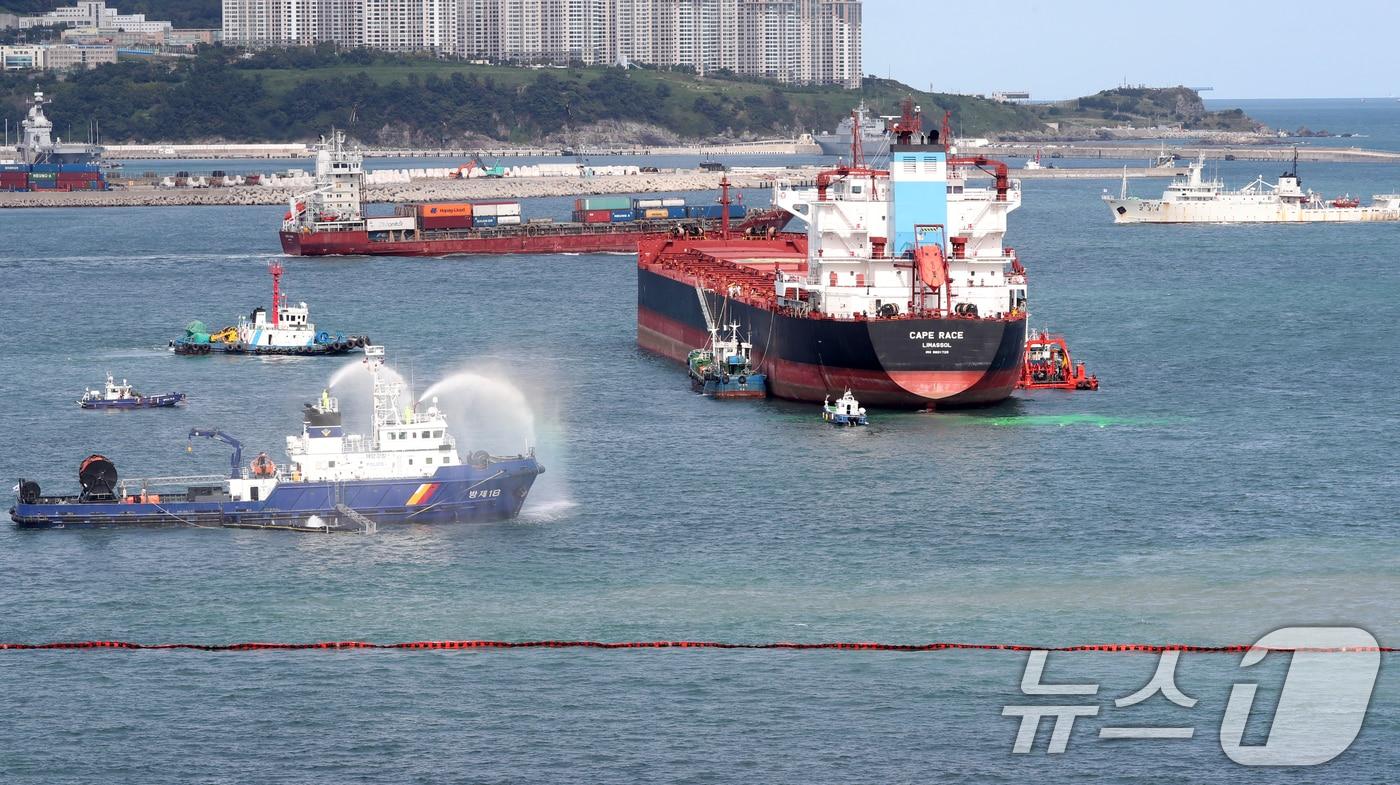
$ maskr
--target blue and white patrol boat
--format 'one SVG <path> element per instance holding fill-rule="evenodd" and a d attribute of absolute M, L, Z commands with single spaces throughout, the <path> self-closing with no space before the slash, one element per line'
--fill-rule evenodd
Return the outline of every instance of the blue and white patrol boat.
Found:
<path fill-rule="evenodd" d="M 301 434 L 287 437 L 287 463 L 279 465 L 264 453 L 244 467 L 240 442 L 222 431 L 195 429 L 189 435 L 222 440 L 232 448 L 229 476 L 120 479 L 111 460 L 96 454 L 83 461 L 79 473 L 81 492 L 71 496 L 45 496 L 36 482 L 21 479 L 11 517 L 16 525 L 29 528 L 149 525 L 286 529 L 300 531 L 367 531 L 379 523 L 474 522 L 508 519 L 517 516 L 536 477 L 544 471 L 531 449 L 521 455 L 500 458 L 478 450 L 462 460 L 435 398 L 422 412 L 411 402 L 403 403 L 403 383 L 381 371 L 385 357 L 383 346 L 366 346 L 364 359 L 373 382 L 373 420 L 369 435 L 345 434 L 337 400 L 324 391 L 318 403 L 305 405 Z"/>
<path fill-rule="evenodd" d="M 861 407 L 858 401 L 852 393 L 850 389 L 846 389 L 845 393 L 833 403 L 828 395 L 824 402 L 822 414 L 823 420 L 836 426 L 861 426 L 868 425 L 868 419 L 865 408 Z"/>
<path fill-rule="evenodd" d="M 271 312 L 258 306 L 248 317 L 240 317 L 237 325 L 210 332 L 202 321 L 193 321 L 186 326 L 184 335 L 170 342 L 170 349 L 177 354 L 185 355 L 232 354 L 255 355 L 343 355 L 369 344 L 367 336 L 349 336 L 318 329 L 310 320 L 308 307 L 305 301 L 292 305 L 280 291 L 280 278 L 284 270 L 279 262 L 274 262 L 268 266 L 273 279 Z"/>
<path fill-rule="evenodd" d="M 118 410 L 173 407 L 185 402 L 186 394 L 178 392 L 152 395 L 145 395 L 135 390 L 124 378 L 119 385 L 109 371 L 106 377 L 104 389 L 87 389 L 77 403 L 84 409 L 114 409 Z"/>

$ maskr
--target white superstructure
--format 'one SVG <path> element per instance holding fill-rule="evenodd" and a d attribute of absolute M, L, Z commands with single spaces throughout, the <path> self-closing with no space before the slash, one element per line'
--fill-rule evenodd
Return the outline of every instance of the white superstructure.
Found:
<path fill-rule="evenodd" d="M 434 400 L 421 412 L 410 399 L 404 400 L 403 384 L 394 376 L 382 372 L 385 356 L 384 346 L 366 346 L 364 362 L 372 380 L 373 415 L 370 434 L 344 434 L 337 399 L 324 392 L 318 404 L 308 406 L 301 435 L 287 437 L 287 453 L 294 476 L 306 481 L 420 478 L 431 476 L 440 466 L 460 464 L 455 441 L 447 429 L 447 421 Z"/>
<path fill-rule="evenodd" d="M 799 309 L 810 308 L 837 318 L 877 318 L 916 312 L 986 318 L 1015 317 L 1025 311 L 1027 280 L 1013 250 L 1004 246 L 1008 214 L 1021 205 L 1020 182 L 1007 177 L 1005 166 L 985 159 L 961 158 L 937 144 L 892 145 L 890 170 L 840 169 L 821 174 L 816 185 L 779 182 L 775 188 L 772 202 L 808 224 L 808 272 L 779 274 L 776 284 L 780 304 Z M 997 176 L 993 187 L 969 184 L 969 169 L 996 166 Z"/>
<path fill-rule="evenodd" d="M 1102 197 L 1112 212 L 1115 223 L 1204 223 L 1400 221 L 1400 198 L 1393 194 L 1374 196 L 1371 205 L 1363 206 L 1353 199 L 1326 200 L 1320 194 L 1303 190 L 1295 162 L 1293 169 L 1280 175 L 1274 184 L 1259 177 L 1241 189 L 1228 191 L 1219 177 L 1207 179 L 1204 175 L 1205 164 L 1203 156 L 1178 173 L 1159 200 L 1127 196 L 1126 171 L 1117 197 L 1106 194 Z"/>
<path fill-rule="evenodd" d="M 362 228 L 363 218 L 361 208 L 364 184 L 363 155 L 359 150 L 347 147 L 344 132 L 334 131 L 328 141 L 324 136 L 315 148 L 315 190 L 290 197 L 283 229 L 292 231 L 314 227 L 320 231 L 350 228 Z"/>

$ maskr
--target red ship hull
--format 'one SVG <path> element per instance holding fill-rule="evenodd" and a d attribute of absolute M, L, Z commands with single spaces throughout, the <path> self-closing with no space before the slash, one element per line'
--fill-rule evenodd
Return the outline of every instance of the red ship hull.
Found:
<path fill-rule="evenodd" d="M 362 255 L 420 256 L 436 256 L 466 254 L 520 254 L 555 253 L 635 252 L 640 240 L 649 235 L 640 231 L 614 231 L 594 233 L 542 234 L 519 233 L 388 241 L 380 240 L 371 241 L 366 231 L 322 232 L 281 231 L 279 235 L 283 252 L 295 256 Z"/>

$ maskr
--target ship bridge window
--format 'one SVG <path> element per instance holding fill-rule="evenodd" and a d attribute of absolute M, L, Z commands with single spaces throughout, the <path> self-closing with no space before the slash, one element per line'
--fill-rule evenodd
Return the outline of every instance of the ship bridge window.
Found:
<path fill-rule="evenodd" d="M 430 456 L 425 458 L 425 463 L 428 464 L 432 464 L 434 459 Z"/>
<path fill-rule="evenodd" d="M 862 194 L 862 186 L 858 185 L 851 185 L 851 194 Z"/>
<path fill-rule="evenodd" d="M 436 438 L 441 438 L 443 434 L 443 431 L 439 430 L 435 430 L 437 431 L 433 431 L 433 437 Z"/>
<path fill-rule="evenodd" d="M 431 431 L 426 430 L 422 432 L 422 438 L 431 438 Z"/>

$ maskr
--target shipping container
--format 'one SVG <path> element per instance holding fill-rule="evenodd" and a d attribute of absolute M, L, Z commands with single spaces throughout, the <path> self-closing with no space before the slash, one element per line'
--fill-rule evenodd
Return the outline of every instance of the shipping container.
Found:
<path fill-rule="evenodd" d="M 521 213 L 520 203 L 516 202 L 517 203 L 504 204 L 498 205 L 497 216 L 514 216 L 519 217 Z"/>
<path fill-rule="evenodd" d="M 59 164 L 58 171 L 64 173 L 87 172 L 98 172 L 99 166 L 94 163 L 87 163 L 85 164 Z"/>
<path fill-rule="evenodd" d="M 611 219 L 610 211 L 598 209 L 600 210 L 587 210 L 580 214 L 579 221 L 586 223 L 608 223 Z"/>
<path fill-rule="evenodd" d="M 12 173 L 16 172 L 25 173 L 29 173 L 29 167 L 27 164 L 19 163 L 4 163 L 0 165 L 0 173 L 4 173 L 8 172 Z"/>
<path fill-rule="evenodd" d="M 686 200 L 682 198 L 665 198 L 661 200 L 661 205 L 665 207 L 682 207 L 686 205 Z"/>
<path fill-rule="evenodd" d="M 477 217 L 457 215 L 459 216 L 424 216 L 417 219 L 418 227 L 425 230 L 463 230 L 482 225 L 485 219 Z"/>
<path fill-rule="evenodd" d="M 31 171 L 35 173 L 43 172 L 46 173 L 58 173 L 60 164 L 43 164 L 37 163 L 31 165 Z"/>
<path fill-rule="evenodd" d="M 610 211 L 610 221 L 615 223 L 620 222 L 629 222 L 635 219 L 634 212 L 629 208 L 627 209 L 615 209 Z"/>
<path fill-rule="evenodd" d="M 669 217 L 669 214 L 667 208 L 655 208 L 645 209 L 643 212 L 643 217 L 647 219 L 665 219 Z"/>
<path fill-rule="evenodd" d="M 417 213 L 419 217 L 473 216 L 475 207 L 469 203 L 431 203 L 417 205 Z"/>
<path fill-rule="evenodd" d="M 497 218 L 497 226 L 518 225 L 521 223 L 521 219 L 519 215 L 502 215 Z"/>
<path fill-rule="evenodd" d="M 474 217 L 474 225 L 479 228 L 486 228 L 495 227 L 497 223 L 497 217 L 493 215 L 479 215 Z"/>
<path fill-rule="evenodd" d="M 594 196 L 576 200 L 575 208 L 581 210 L 615 210 L 631 208 L 633 206 L 630 198 L 625 196 Z"/>
<path fill-rule="evenodd" d="M 411 215 L 406 217 L 379 217 L 366 219 L 366 231 L 396 231 L 411 230 L 417 227 L 415 220 Z"/>
<path fill-rule="evenodd" d="M 682 219 L 686 218 L 686 208 L 683 206 L 672 206 L 664 208 L 669 219 Z"/>
<path fill-rule="evenodd" d="M 652 208 L 658 208 L 663 207 L 662 200 L 660 199 L 637 199 L 634 203 L 634 207 L 643 209 Z"/>

